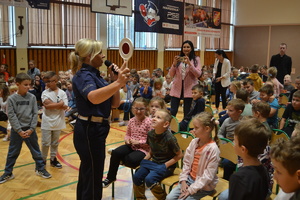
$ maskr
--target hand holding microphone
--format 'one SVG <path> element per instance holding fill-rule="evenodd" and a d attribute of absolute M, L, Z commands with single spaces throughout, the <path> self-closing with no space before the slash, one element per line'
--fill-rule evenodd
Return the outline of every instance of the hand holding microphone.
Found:
<path fill-rule="evenodd" d="M 113 66 L 111 68 L 115 75 L 116 74 L 117 76 L 118 72 L 118 69 L 115 69 L 115 67 L 118 67 L 111 62 L 112 61 L 107 60 L 104 62 L 107 67 L 110 68 L 108 67 Z"/>

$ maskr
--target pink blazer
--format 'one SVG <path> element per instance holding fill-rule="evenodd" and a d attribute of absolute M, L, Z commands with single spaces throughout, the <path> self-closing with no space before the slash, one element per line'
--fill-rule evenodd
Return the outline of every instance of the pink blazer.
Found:
<path fill-rule="evenodd" d="M 172 87 L 170 91 L 170 96 L 180 98 L 182 88 L 183 86 L 184 90 L 184 98 L 192 98 L 192 90 L 191 90 L 194 85 L 198 84 L 198 77 L 200 77 L 201 73 L 201 66 L 200 59 L 197 55 L 196 59 L 197 63 L 197 66 L 194 66 L 194 60 L 191 60 L 191 66 L 187 66 L 185 75 L 184 79 L 182 79 L 182 76 L 181 71 L 183 66 L 182 62 L 178 67 L 173 65 L 172 66 L 169 72 L 169 76 L 173 77 L 173 82 Z M 183 80 L 184 80 L 184 84 L 182 87 L 182 81 Z"/>

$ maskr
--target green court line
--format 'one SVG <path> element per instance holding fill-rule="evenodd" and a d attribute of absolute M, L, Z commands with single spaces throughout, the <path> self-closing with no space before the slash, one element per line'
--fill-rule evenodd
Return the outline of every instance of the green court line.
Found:
<path fill-rule="evenodd" d="M 78 181 L 74 181 L 74 182 L 69 183 L 59 186 L 43 191 L 33 194 L 23 197 L 22 197 L 16 200 L 30 199 L 29 198 L 33 197 L 49 192 L 65 187 L 78 183 Z M 120 169 L 124 168 L 126 167 L 122 166 L 120 167 L 118 168 Z M 106 174 L 109 172 L 107 171 L 105 172 L 103 173 Z"/>
<path fill-rule="evenodd" d="M 35 162 L 31 162 L 31 163 L 24 164 L 22 165 L 14 166 L 14 168 L 18 168 L 30 165 L 35 164 Z M 74 153 L 70 153 L 62 155 L 62 157 L 73 155 L 78 153 L 76 152 L 72 152 Z M 116 142 L 114 143 L 108 144 L 105 146 L 108 146 L 124 142 L 124 139 L 123 141 Z M 4 168 L 3 170 L 0 170 L 0 172 L 4 172 Z M 49 160 L 48 158 L 47 160 Z"/>

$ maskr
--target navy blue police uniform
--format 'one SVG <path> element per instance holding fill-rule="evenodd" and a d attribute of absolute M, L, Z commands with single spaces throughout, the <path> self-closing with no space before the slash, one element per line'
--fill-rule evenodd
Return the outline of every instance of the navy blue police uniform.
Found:
<path fill-rule="evenodd" d="M 104 167 L 105 153 L 105 146 L 106 138 L 109 132 L 110 128 L 107 118 L 110 116 L 111 106 L 112 97 L 99 104 L 94 104 L 89 101 L 87 97 L 90 91 L 107 86 L 108 84 L 100 75 L 99 71 L 95 68 L 87 64 L 83 63 L 81 68 L 72 79 L 74 93 L 79 115 L 74 128 L 74 136 L 73 140 L 75 148 L 79 156 L 81 161 L 80 165 L 77 189 L 77 199 L 80 200 L 86 199 L 87 200 L 98 200 L 102 198 L 102 180 Z"/>

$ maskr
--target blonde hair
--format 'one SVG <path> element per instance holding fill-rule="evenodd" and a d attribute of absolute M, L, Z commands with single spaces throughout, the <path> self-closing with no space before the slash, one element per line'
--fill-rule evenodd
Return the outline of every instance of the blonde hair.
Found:
<path fill-rule="evenodd" d="M 212 114 L 207 112 L 202 112 L 198 114 L 193 117 L 193 120 L 196 120 L 200 122 L 203 126 L 207 126 L 210 127 L 211 131 L 212 132 L 215 128 L 215 133 L 219 132 L 218 131 L 218 122 L 217 124 L 216 120 Z M 214 140 L 217 144 L 219 143 L 219 139 L 217 134 L 215 134 Z"/>
<path fill-rule="evenodd" d="M 236 90 L 242 89 L 241 88 L 241 82 L 236 80 L 237 81 L 233 81 L 232 80 L 231 85 L 235 86 Z"/>
<path fill-rule="evenodd" d="M 276 78 L 277 74 L 277 68 L 275 67 L 270 67 L 268 70 L 268 80 L 270 80 Z"/>
<path fill-rule="evenodd" d="M 75 51 L 71 52 L 69 56 L 69 59 L 71 66 L 73 74 L 75 74 L 79 69 L 82 62 L 83 64 L 84 59 L 88 56 L 90 55 L 90 61 L 93 60 L 94 57 L 102 51 L 102 42 L 97 40 L 89 39 L 83 38 L 85 39 L 81 39 L 75 43 Z"/>

